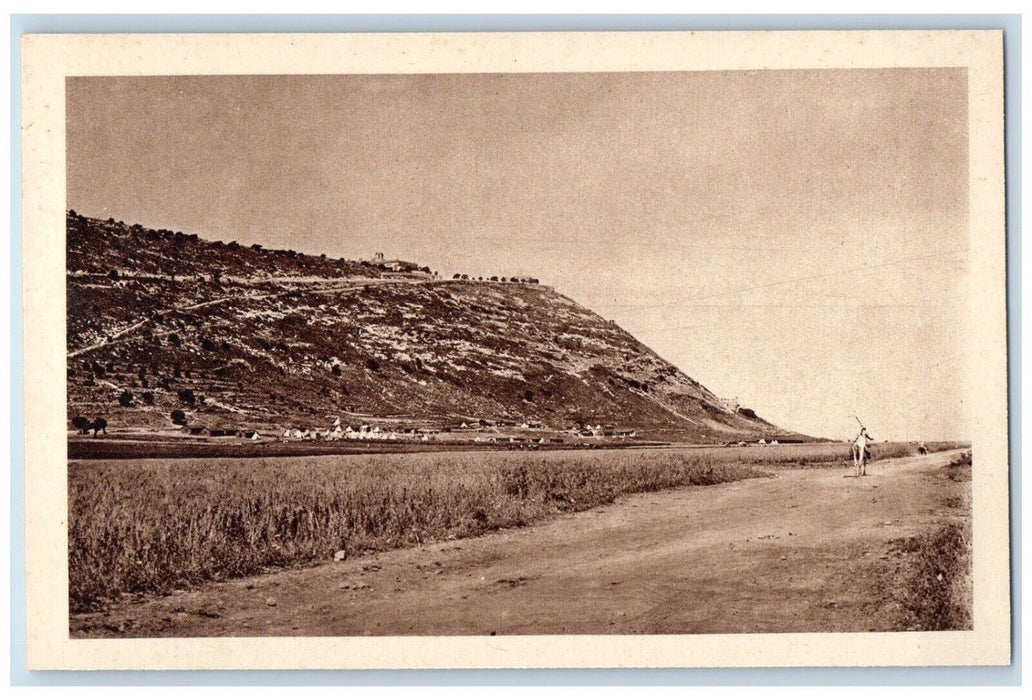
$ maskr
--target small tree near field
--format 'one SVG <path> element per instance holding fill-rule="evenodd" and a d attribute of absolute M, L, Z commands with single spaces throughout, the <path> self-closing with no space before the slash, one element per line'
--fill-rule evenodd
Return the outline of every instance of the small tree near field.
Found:
<path fill-rule="evenodd" d="M 89 433 L 92 425 L 88 418 L 80 415 L 73 418 L 71 422 L 73 427 L 81 434 L 85 435 Z"/>
<path fill-rule="evenodd" d="M 94 432 L 94 438 L 97 438 L 98 433 L 102 431 L 107 436 L 106 429 L 108 424 L 106 420 L 102 417 L 97 416 L 90 426 Z"/>
<path fill-rule="evenodd" d="M 119 398 L 119 402 L 121 406 L 125 407 L 129 407 L 133 405 L 134 401 L 134 397 L 132 393 L 128 390 L 124 390 Z"/>
<path fill-rule="evenodd" d="M 185 412 L 179 409 L 177 409 L 172 411 L 170 416 L 172 421 L 175 425 L 186 426 L 187 420 Z"/>

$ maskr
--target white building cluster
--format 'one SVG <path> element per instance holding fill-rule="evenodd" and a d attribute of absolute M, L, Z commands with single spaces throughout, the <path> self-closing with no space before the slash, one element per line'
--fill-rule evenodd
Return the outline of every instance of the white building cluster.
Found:
<path fill-rule="evenodd" d="M 433 437 L 433 433 L 416 431 L 403 432 L 383 430 L 378 426 L 367 424 L 362 424 L 355 428 L 349 425 L 342 425 L 340 419 L 336 418 L 330 428 L 288 429 L 282 434 L 282 438 L 296 440 L 317 440 L 330 441 L 347 440 L 380 441 L 415 440 L 427 441 Z"/>

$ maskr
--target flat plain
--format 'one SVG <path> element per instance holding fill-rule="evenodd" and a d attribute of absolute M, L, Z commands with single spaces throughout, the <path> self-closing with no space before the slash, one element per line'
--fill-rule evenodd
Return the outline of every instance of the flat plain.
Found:
<path fill-rule="evenodd" d="M 361 455 L 251 459 L 81 461 L 70 463 L 70 600 L 72 636 L 343 635 L 367 634 L 666 633 L 757 631 L 843 631 L 964 628 L 970 625 L 970 453 L 953 444 L 930 445 L 934 453 L 920 456 L 912 443 L 878 444 L 867 478 L 852 479 L 843 444 L 579 451 Z"/>

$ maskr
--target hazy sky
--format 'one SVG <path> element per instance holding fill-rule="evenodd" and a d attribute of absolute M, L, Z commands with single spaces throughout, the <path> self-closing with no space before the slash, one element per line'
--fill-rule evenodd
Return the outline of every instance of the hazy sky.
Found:
<path fill-rule="evenodd" d="M 228 240 L 355 258 L 381 251 L 450 273 L 533 275 L 620 325 L 719 395 L 733 396 L 782 427 L 830 437 L 850 437 L 858 413 L 876 438 L 971 438 L 961 396 L 960 332 L 967 253 L 967 84 L 961 68 L 680 73 L 92 78 L 68 79 L 68 206 L 82 213 Z"/>

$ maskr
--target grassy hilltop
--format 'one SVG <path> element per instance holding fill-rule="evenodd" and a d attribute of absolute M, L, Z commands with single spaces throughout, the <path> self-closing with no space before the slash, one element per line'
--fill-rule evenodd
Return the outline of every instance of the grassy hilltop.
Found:
<path fill-rule="evenodd" d="M 787 434 L 745 409 L 729 410 L 713 394 L 614 324 L 536 281 L 441 280 L 426 267 L 350 261 L 206 240 L 195 235 L 87 218 L 71 212 L 67 215 L 68 417 L 103 415 L 111 432 L 178 430 L 171 414 L 180 410 L 189 424 L 251 428 L 275 435 L 287 428 L 326 428 L 335 416 L 352 425 L 368 422 L 391 426 L 448 426 L 466 422 L 540 423 L 543 429 L 564 430 L 579 424 L 606 424 L 652 438 L 717 441 Z"/>

